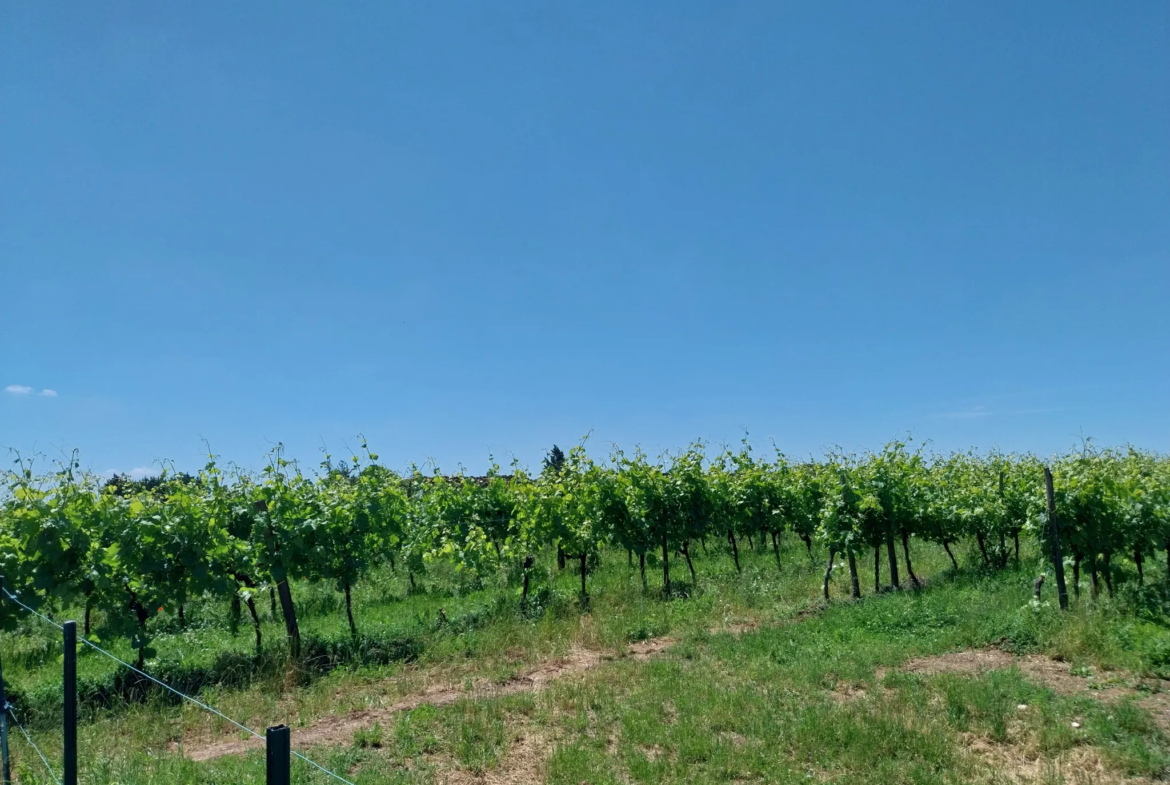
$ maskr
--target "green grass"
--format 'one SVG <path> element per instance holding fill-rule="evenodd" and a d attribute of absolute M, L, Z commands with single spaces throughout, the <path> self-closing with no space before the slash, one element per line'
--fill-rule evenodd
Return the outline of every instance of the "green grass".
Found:
<path fill-rule="evenodd" d="M 1170 660 L 1165 575 L 1148 573 L 1144 591 L 1126 583 L 1116 599 L 1092 606 L 1086 596 L 1068 613 L 1031 602 L 1031 566 L 986 574 L 971 561 L 956 575 L 943 552 L 915 542 L 915 571 L 932 582 L 923 592 L 888 593 L 848 602 L 846 570 L 837 568 L 830 605 L 819 602 L 822 562 L 812 565 L 796 541 L 783 552 L 784 570 L 778 571 L 771 552 L 743 550 L 743 575 L 716 549 L 696 559 L 697 583 L 681 587 L 686 598 L 662 599 L 659 574 L 648 570 L 648 592 L 621 552 L 606 552 L 601 569 L 589 577 L 591 600 L 586 613 L 576 597 L 577 576 L 558 573 L 550 555 L 540 563 L 542 608 L 527 615 L 518 612 L 516 591 L 501 578 L 473 587 L 442 571 L 427 577 L 424 593 L 409 593 L 402 578 L 384 572 L 356 589 L 355 608 L 365 643 L 351 649 L 341 599 L 326 586 L 294 586 L 307 639 L 336 647 L 333 666 L 290 670 L 280 654 L 281 626 L 270 620 L 263 631 L 272 652 L 258 662 L 252 658 L 250 629 L 228 634 L 225 608 L 192 604 L 187 628 L 158 635 L 156 673 L 190 673 L 203 680 L 202 697 L 253 728 L 287 721 L 296 730 L 325 715 L 392 703 L 430 683 L 499 682 L 574 645 L 614 652 L 614 660 L 539 693 L 465 699 L 443 707 L 425 705 L 355 734 L 350 744 L 305 751 L 314 759 L 358 784 L 442 782 L 451 771 L 525 782 L 577 783 L 772 782 L 956 783 L 1005 781 L 1005 761 L 1027 761 L 1036 782 L 1117 781 L 1125 777 L 1164 778 L 1170 770 L 1167 741 L 1136 698 L 1111 703 L 1053 693 L 1012 668 L 972 677 L 945 674 L 922 676 L 896 670 L 906 659 L 992 644 L 1014 652 L 1045 652 L 1077 668 L 1161 675 Z M 229 725 L 155 693 L 142 700 L 93 700 L 80 732 L 83 783 L 263 783 L 263 753 L 194 763 L 171 750 L 172 742 L 230 734 Z M 36 723 L 36 740 L 59 762 L 59 648 L 52 637 L 27 626 L 1 643 L 6 673 Z M 679 639 L 676 645 L 648 663 L 618 656 L 628 642 L 664 635 Z M 49 782 L 22 741 L 12 742 L 22 783 Z M 85 680 L 99 685 L 115 673 L 97 657 L 85 656 L 80 667 Z M 297 762 L 293 781 L 322 784 L 330 780 Z M 759 630 L 735 635 L 717 631 L 740 622 L 760 623 Z M 405 657 L 381 654 L 395 641 L 411 643 Z M 230 679 L 215 667 L 234 658 L 242 664 Z M 862 586 L 872 590 L 872 559 L 863 560 Z M 681 560 L 671 572 L 690 578 Z"/>

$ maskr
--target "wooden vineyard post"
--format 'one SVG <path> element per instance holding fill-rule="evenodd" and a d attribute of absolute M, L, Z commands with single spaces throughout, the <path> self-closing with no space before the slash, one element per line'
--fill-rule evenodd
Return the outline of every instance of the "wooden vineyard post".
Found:
<path fill-rule="evenodd" d="M 530 571 L 534 564 L 535 558 L 532 554 L 528 554 L 525 559 L 522 566 L 523 570 L 523 585 L 521 601 L 521 609 L 526 611 L 529 590 L 530 578 Z"/>
<path fill-rule="evenodd" d="M 856 559 L 852 547 L 848 548 L 848 562 L 850 574 L 851 588 L 851 595 L 853 599 L 861 599 L 861 594 Z"/>
<path fill-rule="evenodd" d="M 669 569 L 669 556 L 667 534 L 664 527 L 662 538 L 663 569 L 664 581 L 664 596 L 669 598 L 671 594 L 671 589 Z"/>
<path fill-rule="evenodd" d="M 1048 520 L 1052 542 L 1052 557 L 1057 586 L 1059 605 L 1062 610 L 1068 610 L 1068 597 L 1063 565 L 1063 558 L 1059 538 L 1059 530 L 1055 510 L 1053 479 L 1050 469 L 1045 466 L 1044 471 L 1046 489 Z"/>
<path fill-rule="evenodd" d="M 290 785 L 291 771 L 290 728 L 286 725 L 279 725 L 267 728 L 266 735 L 266 785 Z"/>
<path fill-rule="evenodd" d="M 581 585 L 581 596 L 584 601 L 588 601 L 588 597 L 586 585 L 587 563 L 587 554 L 584 549 L 583 550 L 579 557 Z"/>
<path fill-rule="evenodd" d="M 832 575 L 836 553 L 835 548 L 830 547 L 828 564 L 824 575 L 823 586 L 823 594 L 826 601 L 830 599 L 829 583 Z"/>
<path fill-rule="evenodd" d="M 77 650 L 76 621 L 65 621 L 63 627 L 64 661 L 63 686 L 64 690 L 63 735 L 63 785 L 77 785 L 77 707 L 76 684 L 76 666 Z"/>
<path fill-rule="evenodd" d="M 1000 551 L 997 558 L 1001 568 L 1006 567 L 1007 561 L 1006 538 L 1001 523 L 999 534 Z M 1000 469 L 999 473 L 998 494 L 1001 505 L 1003 504 L 1004 492 L 1004 482 L 1005 478 L 1003 469 Z"/>

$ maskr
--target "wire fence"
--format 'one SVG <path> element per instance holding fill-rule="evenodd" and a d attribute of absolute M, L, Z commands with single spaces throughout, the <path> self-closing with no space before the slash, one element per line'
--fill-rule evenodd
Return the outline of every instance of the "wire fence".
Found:
<path fill-rule="evenodd" d="M 157 678 L 126 662 L 85 637 L 77 636 L 77 640 L 99 653 L 186 701 L 224 720 L 243 731 L 260 740 L 266 740 L 266 736 L 237 721 L 211 706 L 193 697 L 186 694 Z M 26 604 L 0 582 L 0 590 L 6 598 L 33 616 L 63 632 L 65 627 Z M 54 775 L 47 758 L 35 744 L 26 730 L 17 721 L 10 704 L 6 702 L 5 707 L 27 741 L 40 757 L 54 782 L 61 785 L 61 781 Z M 346 785 L 354 785 L 353 783 L 298 752 L 289 749 L 290 754 L 323 773 Z"/>
<path fill-rule="evenodd" d="M 47 770 L 49 776 L 57 785 L 61 785 L 61 780 L 56 777 L 49 762 L 47 757 L 34 741 L 29 733 L 19 721 L 10 703 L 6 704 L 4 708 L 22 734 L 26 742 L 37 754 Z"/>

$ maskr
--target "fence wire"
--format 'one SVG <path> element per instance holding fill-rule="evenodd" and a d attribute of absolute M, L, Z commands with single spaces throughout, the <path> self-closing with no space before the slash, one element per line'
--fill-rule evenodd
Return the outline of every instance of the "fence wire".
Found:
<path fill-rule="evenodd" d="M 46 756 L 35 743 L 26 729 L 21 724 L 16 716 L 12 707 L 9 703 L 5 708 L 28 744 L 39 756 L 47 771 L 49 776 L 57 785 L 61 785 L 61 781 L 54 774 Z"/>
<path fill-rule="evenodd" d="M 78 640 L 103 655 L 187 701 L 219 717 L 256 738 L 265 740 L 265 736 L 242 724 L 216 709 L 178 690 L 121 659 L 84 637 L 78 636 Z M 59 630 L 63 630 L 63 626 L 50 618 L 25 604 L 4 586 L 1 591 L 15 604 Z M 347 785 L 354 784 L 298 752 L 290 750 L 291 754 L 322 772 Z M 21 726 L 22 732 L 32 745 L 32 741 Z M 48 763 L 42 754 L 42 759 L 48 769 Z M 54 782 L 61 783 L 53 777 Z M 54 776 L 49 768 L 50 776 Z M 39 750 L 33 745 L 39 754 Z"/>

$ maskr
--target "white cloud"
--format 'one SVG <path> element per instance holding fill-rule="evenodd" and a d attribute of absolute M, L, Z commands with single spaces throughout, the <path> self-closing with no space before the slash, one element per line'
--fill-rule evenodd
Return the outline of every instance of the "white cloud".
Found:
<path fill-rule="evenodd" d="M 13 395 L 29 395 L 34 394 L 34 390 L 31 386 L 12 384 L 4 388 L 4 391 Z M 58 397 L 58 392 L 52 389 L 44 388 L 37 395 L 45 397 Z"/>

